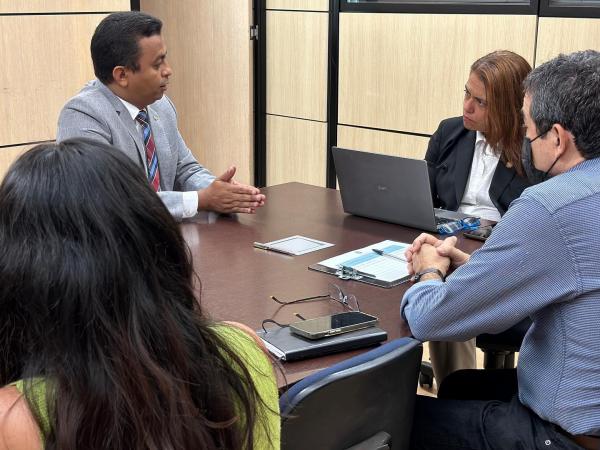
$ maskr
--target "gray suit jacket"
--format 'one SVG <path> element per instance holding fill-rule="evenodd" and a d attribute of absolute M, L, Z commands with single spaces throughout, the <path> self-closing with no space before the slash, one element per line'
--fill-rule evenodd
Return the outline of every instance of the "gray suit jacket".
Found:
<path fill-rule="evenodd" d="M 145 172 L 145 150 L 141 133 L 136 128 L 135 124 L 126 108 L 117 96 L 106 86 L 98 80 L 92 80 L 78 94 L 67 102 L 59 115 L 57 138 L 58 142 L 71 138 L 82 137 L 110 144 L 120 149 L 127 155 Z M 198 163 L 185 143 L 177 128 L 176 110 L 168 97 L 164 96 L 159 100 L 148 106 L 149 119 L 155 142 L 160 174 L 161 193 L 158 194 L 175 219 L 180 220 L 183 214 L 183 198 L 182 191 L 194 191 L 205 188 L 216 178 L 205 168 Z"/>

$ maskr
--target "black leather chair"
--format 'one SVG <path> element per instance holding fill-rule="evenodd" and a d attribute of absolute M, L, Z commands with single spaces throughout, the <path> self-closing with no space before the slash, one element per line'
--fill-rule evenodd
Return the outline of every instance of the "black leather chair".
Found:
<path fill-rule="evenodd" d="M 422 343 L 410 338 L 401 338 L 320 371 L 298 382 L 279 397 L 282 417 L 281 446 L 283 450 L 304 450 L 308 449 L 331 450 L 364 450 L 403 449 L 408 448 L 416 393 L 417 379 L 422 353 Z"/>
<path fill-rule="evenodd" d="M 483 334 L 476 337 L 476 346 L 484 352 L 484 369 L 490 369 L 515 368 L 515 352 L 519 351 L 523 339 L 531 324 L 531 320 L 527 318 L 510 328 L 498 334 Z"/>
<path fill-rule="evenodd" d="M 523 339 L 531 324 L 531 320 L 527 318 L 510 328 L 498 334 L 483 334 L 476 337 L 476 347 L 480 348 L 484 354 L 484 369 L 492 369 L 515 368 L 515 352 L 519 351 Z M 420 368 L 419 383 L 422 387 L 432 387 L 434 377 L 431 363 L 423 361 Z"/>

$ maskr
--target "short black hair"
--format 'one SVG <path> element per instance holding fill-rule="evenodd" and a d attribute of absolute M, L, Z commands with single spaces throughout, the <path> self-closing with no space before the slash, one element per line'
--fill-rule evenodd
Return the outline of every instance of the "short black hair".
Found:
<path fill-rule="evenodd" d="M 158 19 L 148 14 L 137 11 L 129 11 L 111 14 L 102 20 L 97 27 L 91 41 L 91 54 L 95 75 L 102 83 L 107 84 L 113 81 L 113 69 L 117 66 L 123 66 L 135 71 L 139 69 L 138 63 L 140 50 L 138 43 L 140 38 L 161 34 L 162 22 Z"/>

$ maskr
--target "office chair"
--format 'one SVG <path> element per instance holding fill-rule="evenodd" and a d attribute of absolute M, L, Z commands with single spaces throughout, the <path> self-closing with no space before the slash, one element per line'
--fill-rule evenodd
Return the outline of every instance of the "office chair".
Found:
<path fill-rule="evenodd" d="M 476 347 L 480 348 L 484 354 L 484 369 L 494 369 L 515 368 L 515 352 L 519 351 L 523 339 L 532 322 L 528 317 L 520 322 L 506 330 L 497 334 L 482 334 L 476 337 Z M 420 368 L 419 383 L 421 387 L 427 386 L 432 387 L 434 377 L 431 363 L 423 361 Z"/>
<path fill-rule="evenodd" d="M 519 351 L 523 339 L 532 322 L 528 317 L 517 324 L 506 330 L 497 334 L 483 334 L 476 337 L 476 346 L 484 352 L 484 369 L 491 369 L 514 368 L 515 352 Z"/>
<path fill-rule="evenodd" d="M 406 449 L 409 444 L 418 375 L 422 352 L 422 343 L 411 338 L 401 338 L 320 371 L 298 382 L 279 397 L 282 417 L 281 450 L 310 449 L 329 450 Z"/>

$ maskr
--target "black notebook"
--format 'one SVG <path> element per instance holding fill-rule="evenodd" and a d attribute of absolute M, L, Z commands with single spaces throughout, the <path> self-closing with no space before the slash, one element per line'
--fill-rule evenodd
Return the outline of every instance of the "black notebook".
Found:
<path fill-rule="evenodd" d="M 289 327 L 271 329 L 266 333 L 262 330 L 256 331 L 271 353 L 279 359 L 285 361 L 291 361 L 321 356 L 333 353 L 345 351 L 374 345 L 387 339 L 387 333 L 383 330 L 377 327 L 371 327 L 337 335 L 316 340 L 312 340 L 304 338 L 291 332 Z"/>

